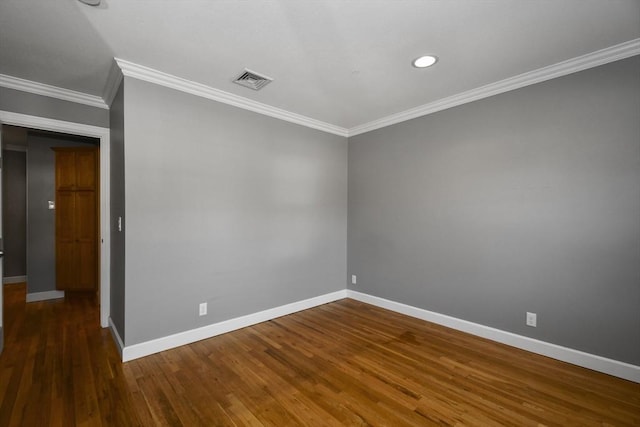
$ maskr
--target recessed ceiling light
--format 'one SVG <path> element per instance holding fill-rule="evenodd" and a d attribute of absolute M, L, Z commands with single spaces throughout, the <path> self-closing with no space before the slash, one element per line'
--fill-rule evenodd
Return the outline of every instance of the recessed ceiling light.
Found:
<path fill-rule="evenodd" d="M 438 61 L 437 57 L 429 55 L 425 55 L 415 59 L 412 63 L 413 66 L 417 68 L 425 68 L 433 65 Z"/>

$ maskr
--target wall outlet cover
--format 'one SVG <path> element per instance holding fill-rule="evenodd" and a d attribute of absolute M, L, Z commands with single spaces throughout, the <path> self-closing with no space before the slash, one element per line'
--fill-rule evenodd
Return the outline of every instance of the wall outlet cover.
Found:
<path fill-rule="evenodd" d="M 529 326 L 533 327 L 537 327 L 537 315 L 536 313 L 528 312 L 526 314 L 526 325 Z"/>

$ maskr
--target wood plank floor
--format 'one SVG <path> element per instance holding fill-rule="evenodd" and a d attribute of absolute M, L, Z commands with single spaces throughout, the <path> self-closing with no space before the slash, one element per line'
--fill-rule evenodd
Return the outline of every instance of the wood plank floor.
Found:
<path fill-rule="evenodd" d="M 0 426 L 127 426 L 132 425 L 155 426 L 292 426 L 427 426 L 431 425 L 586 426 L 640 426 L 640 385 L 491 342 L 351 300 L 346 299 L 121 365 L 109 332 L 99 328 L 98 310 L 91 298 L 74 296 L 62 300 L 24 304 L 25 286 L 5 284 L 5 351 L 0 357 Z"/>

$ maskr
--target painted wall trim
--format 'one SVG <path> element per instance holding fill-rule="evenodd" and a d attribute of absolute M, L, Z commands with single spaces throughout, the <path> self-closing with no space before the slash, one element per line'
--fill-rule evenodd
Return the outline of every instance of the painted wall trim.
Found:
<path fill-rule="evenodd" d="M 48 300 L 64 298 L 65 294 L 64 291 L 60 291 L 54 290 L 56 291 L 50 291 L 31 293 L 26 293 L 26 303 Z"/>
<path fill-rule="evenodd" d="M 127 61 L 119 58 L 114 58 L 118 65 L 125 76 L 134 78 L 177 90 L 194 95 L 237 107 L 282 120 L 344 137 L 348 136 L 347 129 L 262 103 L 208 86 Z"/>
<path fill-rule="evenodd" d="M 27 276 L 25 275 L 23 276 L 14 276 L 6 277 L 2 278 L 3 284 L 11 284 L 27 282 Z"/>
<path fill-rule="evenodd" d="M 134 345 L 124 347 L 122 354 L 123 363 L 129 361 L 159 352 L 195 342 L 263 322 L 345 298 L 348 294 L 345 289 L 334 292 L 247 315 L 164 337 Z"/>
<path fill-rule="evenodd" d="M 101 244 L 100 255 L 100 319 L 101 327 L 106 328 L 108 325 L 108 320 L 110 316 L 110 309 L 111 287 L 110 281 L 111 263 L 110 259 L 111 255 L 110 245 L 111 227 L 110 176 L 111 169 L 110 164 L 110 149 L 111 145 L 110 134 L 109 130 L 100 137 L 100 234 Z"/>
<path fill-rule="evenodd" d="M 29 147 L 25 146 L 12 144 L 4 144 L 2 147 L 3 150 L 12 151 L 23 152 L 27 152 Z"/>
<path fill-rule="evenodd" d="M 640 384 L 640 366 L 630 364 L 576 350 L 508 332 L 468 321 L 374 296 L 351 290 L 347 290 L 347 297 L 399 313 L 424 320 L 504 344 L 586 368 L 635 382 Z"/>
<path fill-rule="evenodd" d="M 32 116 L 23 114 L 0 110 L 0 120 L 3 124 L 47 130 L 66 133 L 71 132 L 80 135 L 101 138 L 104 134 L 109 132 L 110 129 L 96 126 L 64 121 L 36 116 Z"/>
<path fill-rule="evenodd" d="M 616 45 L 509 78 L 434 101 L 417 107 L 356 126 L 348 129 L 262 103 L 256 101 L 121 59 L 114 57 L 114 64 L 111 68 L 101 97 L 7 75 L 0 73 L 0 86 L 105 109 L 109 108 L 123 75 L 174 89 L 300 125 L 345 137 L 350 137 L 464 104 L 541 82 L 640 54 L 640 38 Z"/>
<path fill-rule="evenodd" d="M 121 82 L 123 78 L 122 72 L 118 64 L 114 59 L 111 66 L 105 86 L 103 90 L 103 94 L 102 98 L 106 105 L 110 107 L 116 95 Z"/>
<path fill-rule="evenodd" d="M 450 108 L 527 86 L 616 61 L 640 54 L 640 38 L 616 45 L 525 73 L 435 101 L 398 113 L 394 114 L 363 124 L 353 127 L 348 130 L 349 137 L 385 127 Z"/>
<path fill-rule="evenodd" d="M 114 323 L 113 322 L 111 317 L 109 317 L 108 322 L 111 333 L 119 353 L 119 354 L 122 359 L 124 346 L 123 340 L 122 340 Z"/>
<path fill-rule="evenodd" d="M 100 139 L 100 178 L 101 184 L 100 205 L 101 233 L 102 245 L 100 257 L 101 261 L 100 314 L 101 327 L 107 327 L 110 310 L 110 198 L 109 190 L 110 170 L 109 164 L 110 148 L 110 129 L 72 122 L 70 122 L 0 110 L 0 124 L 4 124 L 73 134 L 98 138 Z"/>
<path fill-rule="evenodd" d="M 67 89 L 3 74 L 0 74 L 0 86 L 8 88 L 63 100 L 100 108 L 108 109 L 108 106 L 101 97 Z"/>
<path fill-rule="evenodd" d="M 527 337 L 427 310 L 352 290 L 346 289 L 327 294 L 209 325 L 130 346 L 124 346 L 113 322 L 109 318 L 109 324 L 120 351 L 123 363 L 129 361 L 229 332 L 345 298 L 350 298 L 409 316 L 417 318 L 504 344 L 586 368 L 635 382 L 640 384 L 640 366 L 634 365 Z"/>

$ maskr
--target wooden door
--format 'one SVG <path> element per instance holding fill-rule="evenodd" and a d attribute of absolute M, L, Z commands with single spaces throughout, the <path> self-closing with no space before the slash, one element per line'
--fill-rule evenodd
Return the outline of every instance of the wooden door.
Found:
<path fill-rule="evenodd" d="M 54 148 L 56 160 L 56 287 L 60 290 L 96 290 L 98 285 L 98 227 L 99 221 L 98 210 L 98 160 L 99 156 L 97 147 Z"/>

